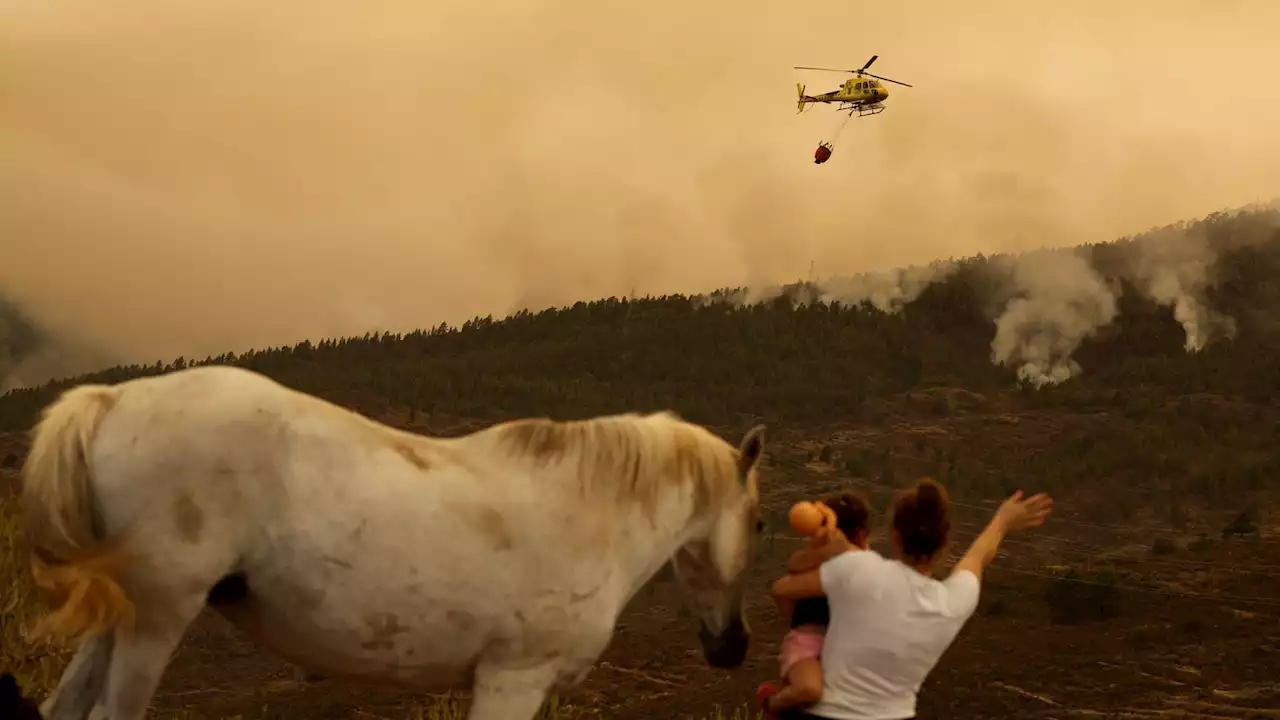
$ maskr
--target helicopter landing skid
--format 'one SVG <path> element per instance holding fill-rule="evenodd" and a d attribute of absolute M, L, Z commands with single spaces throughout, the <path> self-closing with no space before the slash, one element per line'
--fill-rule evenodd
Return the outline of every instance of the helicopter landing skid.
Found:
<path fill-rule="evenodd" d="M 868 105 L 863 104 L 851 105 L 841 105 L 840 111 L 848 110 L 850 117 L 855 113 L 860 117 L 879 114 L 885 110 L 883 103 L 877 103 Z"/>

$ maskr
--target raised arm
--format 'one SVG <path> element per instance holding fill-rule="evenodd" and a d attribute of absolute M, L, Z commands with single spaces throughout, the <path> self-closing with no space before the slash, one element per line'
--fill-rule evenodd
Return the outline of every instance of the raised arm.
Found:
<path fill-rule="evenodd" d="M 1051 513 L 1053 501 L 1047 494 L 1041 493 L 1023 501 L 1020 489 L 1002 504 L 986 527 L 953 569 L 953 573 L 965 570 L 971 572 L 980 580 L 986 566 L 992 562 L 1005 535 L 1042 525 Z"/>

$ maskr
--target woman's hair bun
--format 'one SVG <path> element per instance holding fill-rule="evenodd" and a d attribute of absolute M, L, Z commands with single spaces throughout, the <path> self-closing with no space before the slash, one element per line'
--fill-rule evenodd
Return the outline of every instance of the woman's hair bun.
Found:
<path fill-rule="evenodd" d="M 944 515 L 948 501 L 947 494 L 944 487 L 931 478 L 924 478 L 917 483 L 916 490 L 916 506 L 921 515 L 930 520 L 936 520 Z"/>
<path fill-rule="evenodd" d="M 904 556 L 912 561 L 923 561 L 933 558 L 945 545 L 949 537 L 950 523 L 947 492 L 943 486 L 930 478 L 923 478 L 911 489 L 900 495 L 894 506 L 893 525 L 898 534 Z"/>

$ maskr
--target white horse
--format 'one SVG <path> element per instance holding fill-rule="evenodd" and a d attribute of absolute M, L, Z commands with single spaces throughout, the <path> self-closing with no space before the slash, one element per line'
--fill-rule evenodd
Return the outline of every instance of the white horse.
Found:
<path fill-rule="evenodd" d="M 736 449 L 707 430 L 667 413 L 611 416 L 573 422 L 527 419 L 504 423 L 456 439 L 432 438 L 399 431 L 246 370 L 212 365 L 124 383 L 73 387 L 43 412 L 24 469 L 23 505 L 37 583 L 63 602 L 38 631 L 81 639 L 79 650 L 41 710 L 49 720 L 141 720 L 175 648 L 206 602 L 259 642 L 308 670 L 330 676 L 390 680 L 426 690 L 469 684 L 473 694 L 468 720 L 526 720 L 534 716 L 549 692 L 577 686 L 601 654 L 628 599 L 669 560 L 701 620 L 700 639 L 709 665 L 729 669 L 743 663 L 750 638 L 742 607 L 743 582 L 760 529 L 757 476 L 764 428 L 756 427 Z"/>

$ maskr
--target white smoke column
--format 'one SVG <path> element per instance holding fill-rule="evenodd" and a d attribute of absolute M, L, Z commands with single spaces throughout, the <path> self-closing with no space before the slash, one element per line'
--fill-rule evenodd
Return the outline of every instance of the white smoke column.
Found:
<path fill-rule="evenodd" d="M 912 266 L 848 277 L 834 278 L 819 283 L 820 299 L 827 303 L 835 301 L 850 305 L 866 302 L 886 313 L 893 314 L 919 297 L 929 285 L 944 279 L 956 268 L 955 263 L 948 261 L 939 261 L 923 266 Z"/>
<path fill-rule="evenodd" d="M 1185 350 L 1196 353 L 1215 337 L 1234 338 L 1237 328 L 1234 319 L 1214 311 L 1206 304 L 1205 291 L 1215 256 L 1202 232 L 1190 233 L 1178 225 L 1159 231 L 1135 244 L 1137 256 L 1133 263 L 1135 282 L 1142 293 L 1161 305 L 1171 307 L 1175 319 L 1185 330 Z"/>
<path fill-rule="evenodd" d="M 837 302 L 851 306 L 865 302 L 888 314 L 896 313 L 919 297 L 929 285 L 944 279 L 957 267 L 953 261 L 936 261 L 924 266 L 913 266 L 824 279 L 808 285 L 796 284 L 789 286 L 778 284 L 753 286 L 717 297 L 697 296 L 693 299 L 695 306 L 714 303 L 727 303 L 739 306 L 747 306 L 769 301 L 786 294 L 791 295 L 798 306 L 817 302 L 828 303 Z"/>
<path fill-rule="evenodd" d="M 1084 339 L 1113 320 L 1117 311 L 1116 296 L 1082 256 L 1075 251 L 1036 251 L 1014 259 L 1013 280 L 1016 293 L 1022 295 L 1009 301 L 996 322 L 996 333 L 991 345 L 993 362 L 1003 365 L 1016 365 L 1018 379 L 1038 387 L 1063 382 L 1079 372 L 1079 366 L 1071 357 Z"/>
<path fill-rule="evenodd" d="M 773 300 L 784 294 L 786 287 L 782 284 L 773 283 L 768 285 L 749 286 L 745 290 L 739 297 L 741 304 L 747 306 L 759 304 Z"/>

